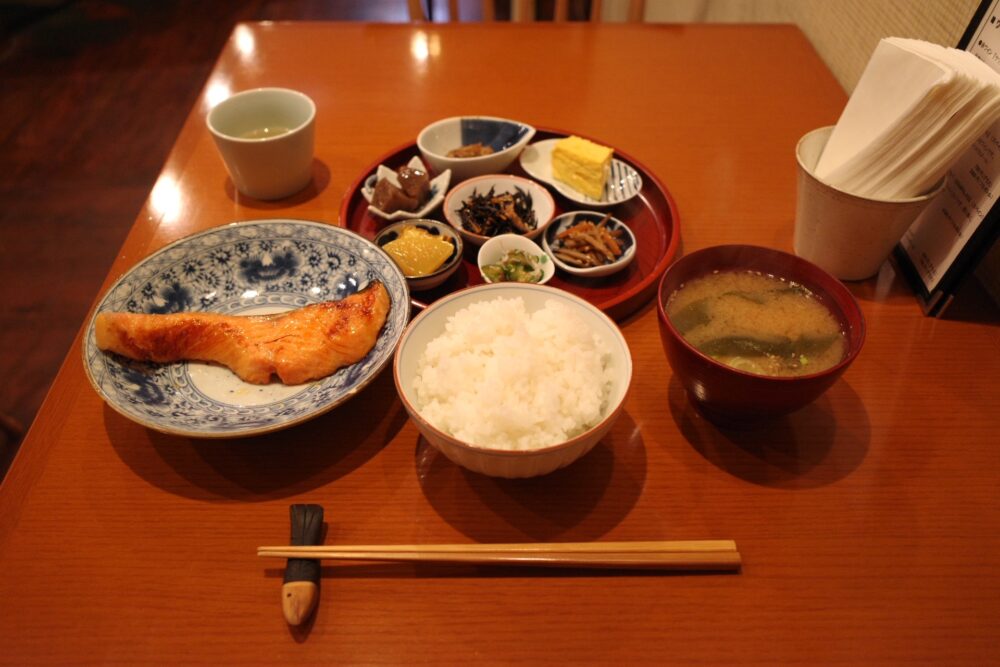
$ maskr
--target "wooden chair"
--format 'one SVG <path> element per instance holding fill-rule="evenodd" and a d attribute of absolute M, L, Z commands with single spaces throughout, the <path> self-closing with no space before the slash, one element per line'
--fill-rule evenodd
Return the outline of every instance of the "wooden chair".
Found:
<path fill-rule="evenodd" d="M 512 21 L 527 22 L 535 20 L 536 12 L 536 0 L 511 0 L 511 9 Z M 425 6 L 434 0 L 407 0 L 411 21 L 429 21 L 431 18 Z M 645 0 L 629 0 L 627 18 L 628 22 L 641 22 L 644 16 Z M 555 0 L 553 21 L 569 21 L 569 0 Z M 481 0 L 483 21 L 491 21 L 496 19 L 495 0 Z M 590 0 L 589 21 L 600 21 L 602 16 L 603 0 Z M 448 0 L 448 14 L 451 21 L 459 21 L 459 0 Z"/>

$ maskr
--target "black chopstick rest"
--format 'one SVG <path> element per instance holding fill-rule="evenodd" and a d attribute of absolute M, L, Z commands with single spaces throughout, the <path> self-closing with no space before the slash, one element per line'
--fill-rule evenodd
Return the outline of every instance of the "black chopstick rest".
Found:
<path fill-rule="evenodd" d="M 287 561 L 282 590 L 282 608 L 285 619 L 290 625 L 297 626 L 307 620 L 318 603 L 321 565 L 319 560 L 294 558 Z M 291 544 L 296 546 L 322 545 L 323 507 L 315 504 L 292 504 L 290 508 L 291 530 Z"/>

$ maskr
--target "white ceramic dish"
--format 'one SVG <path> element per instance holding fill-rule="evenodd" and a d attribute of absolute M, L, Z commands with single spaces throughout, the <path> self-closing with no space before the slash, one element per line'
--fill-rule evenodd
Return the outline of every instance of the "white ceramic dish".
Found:
<path fill-rule="evenodd" d="M 427 441 L 455 463 L 474 471 L 495 477 L 516 478 L 543 475 L 570 464 L 589 452 L 608 432 L 622 411 L 632 376 L 632 359 L 627 343 L 617 325 L 593 305 L 567 292 L 549 286 L 519 283 L 502 283 L 482 285 L 453 293 L 433 303 L 410 323 L 400 341 L 394 359 L 394 377 L 398 393 L 407 411 Z M 572 308 L 600 339 L 602 348 L 609 353 L 614 375 L 610 396 L 602 420 L 589 430 L 569 440 L 536 450 L 512 451 L 478 446 L 474 443 L 464 442 L 438 429 L 422 418 L 416 406 L 413 384 L 419 359 L 429 343 L 443 332 L 449 317 L 473 303 L 501 298 L 522 298 L 529 313 L 542 309 L 547 300 L 554 299 Z"/>
<path fill-rule="evenodd" d="M 352 397 L 374 379 L 391 357 L 410 315 L 409 289 L 401 271 L 379 247 L 348 230 L 323 223 L 282 219 L 234 223 L 180 239 L 139 262 L 115 283 L 99 303 L 87 327 L 83 345 L 83 361 L 86 372 L 97 393 L 117 412 L 151 429 L 175 435 L 203 438 L 228 438 L 255 435 L 283 429 L 320 415 Z M 207 311 L 238 315 L 274 313 L 348 296 L 377 279 L 382 281 L 391 296 L 391 310 L 375 345 L 365 359 L 319 380 L 291 387 L 275 381 L 267 385 L 246 384 L 226 367 L 199 362 L 155 363 L 133 361 L 96 348 L 93 317 L 102 310 L 153 313 Z"/>
<path fill-rule="evenodd" d="M 258 88 L 237 93 L 220 102 L 208 112 L 206 122 L 236 189 L 247 196 L 263 200 L 280 199 L 299 192 L 311 182 L 314 156 L 316 107 L 314 101 L 302 92 L 283 88 Z"/>
<path fill-rule="evenodd" d="M 557 216 L 546 229 L 542 237 L 543 247 L 554 263 L 559 269 L 573 275 L 589 277 L 598 277 L 605 276 L 618 272 L 630 264 L 636 255 L 636 237 L 624 222 L 613 217 L 609 218 L 606 225 L 610 230 L 622 230 L 624 235 L 619 242 L 624 251 L 621 257 L 611 263 L 588 268 L 576 267 L 560 259 L 554 252 L 561 244 L 558 235 L 578 224 L 589 221 L 599 225 L 606 214 L 593 211 L 574 211 Z"/>
<path fill-rule="evenodd" d="M 461 263 L 464 245 L 461 237 L 454 228 L 447 224 L 433 220 L 409 220 L 392 223 L 378 232 L 374 239 L 375 244 L 382 248 L 388 243 L 396 239 L 403 229 L 409 226 L 414 226 L 422 229 L 433 235 L 442 237 L 452 243 L 454 249 L 451 255 L 438 270 L 425 276 L 413 277 L 406 278 L 411 291 L 422 291 L 432 289 L 440 285 L 456 271 Z"/>
<path fill-rule="evenodd" d="M 491 237 L 470 232 L 463 228 L 461 216 L 459 212 L 465 202 L 475 194 L 485 196 L 492 188 L 495 195 L 515 192 L 518 188 L 530 196 L 536 220 L 536 228 L 530 232 L 523 234 L 526 238 L 533 239 L 540 237 L 545 228 L 552 220 L 555 210 L 555 202 L 547 189 L 536 182 L 522 177 L 503 174 L 492 174 L 469 179 L 453 187 L 445 198 L 443 213 L 447 222 L 455 228 L 466 243 L 481 245 Z"/>
<path fill-rule="evenodd" d="M 638 171 L 625 162 L 612 157 L 611 172 L 601 198 L 596 200 L 554 178 L 551 166 L 551 153 L 558 139 L 548 139 L 528 145 L 520 155 L 520 165 L 528 175 L 549 185 L 566 198 L 582 206 L 604 208 L 623 203 L 636 196 L 641 191 L 643 183 L 642 178 Z"/>
<path fill-rule="evenodd" d="M 541 278 L 533 284 L 545 284 L 552 278 L 555 272 L 555 265 L 549 255 L 533 241 L 522 236 L 514 234 L 504 234 L 487 240 L 480 248 L 477 261 L 480 272 L 487 284 L 492 282 L 483 272 L 483 267 L 500 262 L 506 253 L 512 250 L 519 250 L 530 256 L 539 258 L 539 267 L 542 272 Z"/>
<path fill-rule="evenodd" d="M 517 121 L 487 116 L 457 116 L 436 121 L 422 129 L 417 138 L 417 146 L 427 164 L 437 173 L 451 169 L 455 183 L 477 176 L 503 172 L 518 156 L 534 135 L 536 131 L 534 127 Z M 466 158 L 447 157 L 447 152 L 476 142 L 491 147 L 495 152 L 488 155 Z"/>
<path fill-rule="evenodd" d="M 430 180 L 430 195 L 426 203 L 420 209 L 413 211 L 396 211 L 392 213 L 387 213 L 371 205 L 375 187 L 380 179 L 387 178 L 394 185 L 399 186 L 397 171 L 383 165 L 379 165 L 375 173 L 367 178 L 361 188 L 361 194 L 369 203 L 368 210 L 374 215 L 389 221 L 424 218 L 441 204 L 448 189 L 452 175 L 449 170 L 445 170 Z M 406 165 L 411 168 L 420 169 L 426 172 L 427 168 L 418 156 L 413 156 Z"/>

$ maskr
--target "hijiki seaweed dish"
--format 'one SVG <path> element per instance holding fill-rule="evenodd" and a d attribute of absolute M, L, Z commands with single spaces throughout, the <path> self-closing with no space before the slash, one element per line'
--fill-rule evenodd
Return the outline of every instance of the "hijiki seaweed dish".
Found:
<path fill-rule="evenodd" d="M 458 212 L 463 227 L 466 231 L 483 236 L 496 236 L 507 233 L 526 234 L 537 229 L 537 221 L 533 208 L 532 196 L 520 188 L 515 186 L 515 192 L 496 194 L 493 186 L 486 194 L 479 194 L 474 189 L 470 198 L 464 201 Z"/>

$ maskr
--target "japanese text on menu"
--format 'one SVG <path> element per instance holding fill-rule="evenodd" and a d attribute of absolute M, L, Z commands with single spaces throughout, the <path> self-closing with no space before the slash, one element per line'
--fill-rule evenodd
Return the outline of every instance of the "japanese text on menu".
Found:
<path fill-rule="evenodd" d="M 917 218 L 901 242 L 929 292 L 934 290 L 945 273 L 955 260 L 969 238 L 977 229 L 1000 195 L 1000 121 L 982 135 L 951 169 L 945 190 L 935 202 Z M 1000 0 L 994 0 L 966 49 L 999 72 L 1000 65 Z"/>

